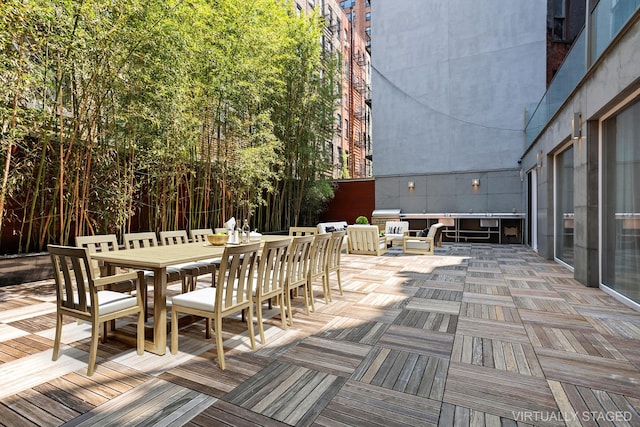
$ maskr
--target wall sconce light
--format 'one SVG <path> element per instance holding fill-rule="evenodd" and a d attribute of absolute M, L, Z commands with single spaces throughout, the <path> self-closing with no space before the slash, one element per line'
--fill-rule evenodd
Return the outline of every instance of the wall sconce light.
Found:
<path fill-rule="evenodd" d="M 540 150 L 537 154 L 537 166 L 539 169 L 542 168 L 543 162 L 543 152 L 541 151 Z"/>
<path fill-rule="evenodd" d="M 415 185 L 414 181 L 409 181 L 408 184 L 408 189 L 409 191 L 413 191 L 415 187 Z"/>
<path fill-rule="evenodd" d="M 578 139 L 581 137 L 581 133 L 582 123 L 581 113 L 574 113 L 572 121 L 572 139 Z"/>
<path fill-rule="evenodd" d="M 524 180 L 524 170 L 521 168 L 519 172 L 519 174 L 521 182 L 525 181 Z"/>
<path fill-rule="evenodd" d="M 480 180 L 476 178 L 474 179 L 472 179 L 472 186 L 475 190 L 476 189 L 478 188 L 480 184 Z"/>

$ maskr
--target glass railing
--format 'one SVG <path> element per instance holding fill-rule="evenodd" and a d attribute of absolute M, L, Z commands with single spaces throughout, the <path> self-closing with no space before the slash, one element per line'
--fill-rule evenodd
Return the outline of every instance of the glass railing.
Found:
<path fill-rule="evenodd" d="M 576 39 L 564 61 L 551 82 L 545 94 L 531 115 L 526 116 L 528 120 L 525 127 L 526 143 L 526 148 L 534 141 L 561 105 L 584 76 L 586 71 L 585 54 L 586 42 L 586 32 L 583 30 Z"/>
<path fill-rule="evenodd" d="M 586 57 L 586 32 L 583 30 L 575 41 L 569 53 L 554 77 L 545 94 L 532 113 L 527 107 L 525 115 L 525 141 L 526 147 L 530 146 L 562 104 L 585 75 L 587 70 Z M 599 57 L 624 25 L 640 6 L 640 0 L 600 0 L 598 4 L 590 16 L 591 52 L 591 64 Z"/>
<path fill-rule="evenodd" d="M 600 0 L 590 17 L 592 39 L 591 48 L 591 58 L 598 58 L 628 20 L 640 6 L 640 0 Z"/>

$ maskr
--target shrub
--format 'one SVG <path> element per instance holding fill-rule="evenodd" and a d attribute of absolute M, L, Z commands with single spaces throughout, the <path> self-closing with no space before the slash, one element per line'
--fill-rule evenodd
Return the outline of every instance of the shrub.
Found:
<path fill-rule="evenodd" d="M 367 217 L 363 216 L 359 216 L 358 218 L 357 216 L 355 223 L 358 224 L 369 224 Z"/>

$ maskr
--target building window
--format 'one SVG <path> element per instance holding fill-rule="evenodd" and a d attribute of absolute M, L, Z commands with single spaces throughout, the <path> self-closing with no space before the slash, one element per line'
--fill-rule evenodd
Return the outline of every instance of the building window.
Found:
<path fill-rule="evenodd" d="M 637 102 L 603 123 L 602 170 L 603 183 L 601 188 L 603 204 L 602 221 L 602 280 L 603 284 L 637 303 L 640 303 L 640 102 Z"/>
<path fill-rule="evenodd" d="M 573 178 L 574 172 L 574 152 L 573 145 L 555 156 L 555 257 L 570 266 L 574 266 L 574 182 Z"/>
<path fill-rule="evenodd" d="M 365 16 L 365 20 L 367 21 L 371 21 L 371 12 L 366 12 Z"/>
<path fill-rule="evenodd" d="M 371 27 L 369 26 L 365 28 L 365 34 L 370 37 L 371 35 Z"/>

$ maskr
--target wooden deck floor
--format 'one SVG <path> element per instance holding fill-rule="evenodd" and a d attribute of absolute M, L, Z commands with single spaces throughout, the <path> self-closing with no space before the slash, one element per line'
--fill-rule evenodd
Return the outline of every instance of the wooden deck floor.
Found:
<path fill-rule="evenodd" d="M 295 326 L 283 332 L 275 310 L 268 312 L 267 343 L 251 351 L 240 319 L 226 320 L 224 334 L 227 371 L 218 370 L 213 341 L 203 340 L 203 321 L 181 329 L 179 354 L 159 356 L 149 353 L 137 357 L 134 349 L 113 339 L 100 345 L 97 372 L 91 377 L 86 376 L 89 327 L 71 320 L 64 326 L 62 355 L 56 363 L 51 361 L 55 320 L 55 296 L 51 281 L 0 288 L 0 424 L 8 426 L 107 425 L 266 425 L 334 426 L 349 425 L 409 426 L 612 425 L 640 426 L 640 313 L 629 309 L 598 289 L 586 288 L 576 282 L 569 271 L 521 246 L 464 244 L 439 247 L 435 256 L 403 255 L 395 247 L 382 257 L 344 255 L 342 266 L 344 296 L 339 296 L 332 276 L 333 302 L 325 305 L 320 286 L 315 286 L 316 312 L 307 317 L 299 304 L 294 315 Z M 119 329 L 134 331 L 129 324 L 121 323 Z"/>

